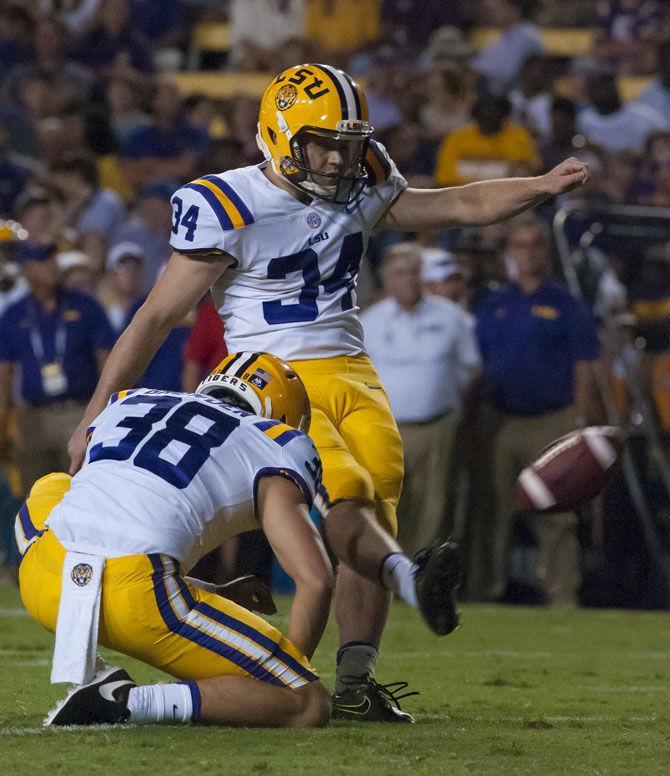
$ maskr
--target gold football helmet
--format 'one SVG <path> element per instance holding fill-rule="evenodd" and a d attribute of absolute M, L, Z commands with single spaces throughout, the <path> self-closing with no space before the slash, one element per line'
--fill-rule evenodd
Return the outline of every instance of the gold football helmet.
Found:
<path fill-rule="evenodd" d="M 319 64 L 306 64 L 287 69 L 274 79 L 267 88 L 261 100 L 257 139 L 259 147 L 276 172 L 303 192 L 336 204 L 348 204 L 354 200 L 367 182 L 367 173 L 363 164 L 368 143 L 373 130 L 368 121 L 368 106 L 363 90 L 345 73 L 333 67 Z M 325 172 L 311 168 L 333 149 L 342 157 L 339 172 Z"/>
<path fill-rule="evenodd" d="M 275 419 L 306 432 L 309 428 L 311 415 L 308 396 L 300 378 L 287 362 L 271 354 L 243 352 L 228 355 L 199 385 L 195 392 L 206 394 L 262 417 Z"/>
<path fill-rule="evenodd" d="M 12 260 L 15 247 L 21 242 L 27 239 L 28 235 L 27 231 L 18 222 L 7 219 L 0 219 L 0 256 L 6 260 Z"/>
<path fill-rule="evenodd" d="M 6 292 L 12 288 L 16 281 L 19 275 L 19 268 L 15 261 L 17 249 L 21 242 L 27 239 L 28 233 L 18 222 L 11 220 L 0 219 L 0 292 Z"/>

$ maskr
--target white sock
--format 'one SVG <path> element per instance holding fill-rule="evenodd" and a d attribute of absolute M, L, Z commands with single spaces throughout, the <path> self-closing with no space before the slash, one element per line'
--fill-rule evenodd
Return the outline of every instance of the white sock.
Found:
<path fill-rule="evenodd" d="M 414 608 L 418 607 L 416 595 L 414 575 L 418 567 L 405 553 L 397 552 L 388 554 L 382 564 L 382 582 L 386 588 L 395 592 L 408 604 Z"/>
<path fill-rule="evenodd" d="M 129 722 L 134 724 L 153 723 L 165 721 L 172 722 L 190 722 L 199 715 L 199 692 L 195 682 L 182 683 L 160 684 L 140 686 L 129 689 L 128 706 L 130 713 Z"/>

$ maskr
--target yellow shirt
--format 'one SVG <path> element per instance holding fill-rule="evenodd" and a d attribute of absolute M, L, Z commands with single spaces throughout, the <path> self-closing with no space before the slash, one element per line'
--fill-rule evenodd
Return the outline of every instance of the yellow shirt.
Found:
<path fill-rule="evenodd" d="M 501 131 L 493 135 L 483 135 L 474 122 L 453 131 L 442 142 L 438 154 L 435 172 L 435 177 L 437 185 L 457 185 L 477 181 L 510 176 L 515 173 L 515 166 L 520 163 L 526 163 L 532 172 L 538 168 L 540 161 L 529 133 L 522 127 L 506 121 Z"/>
<path fill-rule="evenodd" d="M 380 0 L 307 0 L 305 10 L 305 29 L 306 37 L 318 45 L 318 50 L 332 51 L 352 51 L 371 41 L 378 40 L 380 33 Z"/>
<path fill-rule="evenodd" d="M 133 195 L 133 190 L 119 167 L 118 157 L 112 154 L 98 157 L 97 162 L 99 178 L 99 183 L 101 188 L 108 188 L 117 192 L 127 203 Z"/>

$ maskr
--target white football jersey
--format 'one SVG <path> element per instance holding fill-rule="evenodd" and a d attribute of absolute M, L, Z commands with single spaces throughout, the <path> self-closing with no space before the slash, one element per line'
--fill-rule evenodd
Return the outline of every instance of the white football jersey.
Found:
<path fill-rule="evenodd" d="M 370 183 L 351 206 L 335 205 L 316 198 L 307 206 L 268 180 L 259 166 L 250 166 L 200 178 L 179 189 L 172 198 L 174 213 L 171 244 L 175 250 L 185 254 L 226 253 L 235 260 L 211 290 L 226 327 L 226 342 L 229 352 L 270 352 L 287 360 L 363 353 L 363 332 L 358 320 L 355 288 L 359 265 L 373 229 L 407 184 L 381 145 L 371 141 L 366 160 Z"/>
<path fill-rule="evenodd" d="M 321 463 L 312 442 L 305 434 L 282 423 L 252 415 L 204 395 L 139 389 L 115 394 L 89 430 L 89 441 L 84 465 L 72 480 L 70 489 L 51 513 L 46 523 L 66 549 L 112 557 L 134 554 L 164 553 L 181 562 L 183 570 L 192 567 L 200 557 L 236 534 L 259 527 L 255 515 L 254 502 L 258 480 L 265 475 L 287 476 L 300 487 L 310 508 L 316 496 L 326 497 L 321 485 Z"/>

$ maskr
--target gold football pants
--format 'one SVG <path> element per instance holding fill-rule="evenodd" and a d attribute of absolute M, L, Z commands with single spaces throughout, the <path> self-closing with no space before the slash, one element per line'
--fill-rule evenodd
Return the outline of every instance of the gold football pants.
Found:
<path fill-rule="evenodd" d="M 316 673 L 300 650 L 278 630 L 258 616 L 229 600 L 191 585 L 181 576 L 177 562 L 163 554 L 119 556 L 106 560 L 102 585 L 99 638 L 102 645 L 131 656 L 183 680 L 199 680 L 222 675 L 248 676 L 283 687 L 296 689 L 317 678 Z M 21 598 L 29 614 L 48 630 L 55 632 L 60 598 L 62 569 L 66 550 L 45 524 L 48 515 L 69 488 L 70 476 L 54 473 L 37 481 L 17 518 L 17 538 L 19 546 L 25 550 L 19 573 Z"/>
<path fill-rule="evenodd" d="M 358 499 L 374 503 L 380 524 L 394 536 L 397 532 L 396 508 L 402 487 L 403 469 L 402 443 L 388 398 L 373 364 L 366 355 L 359 355 L 294 361 L 290 363 L 304 383 L 310 399 L 312 415 L 309 435 L 315 443 L 323 464 L 323 482 L 331 502 L 346 499 Z"/>

